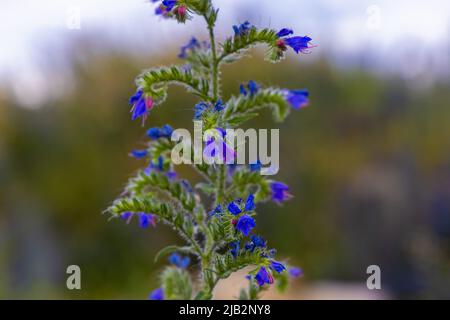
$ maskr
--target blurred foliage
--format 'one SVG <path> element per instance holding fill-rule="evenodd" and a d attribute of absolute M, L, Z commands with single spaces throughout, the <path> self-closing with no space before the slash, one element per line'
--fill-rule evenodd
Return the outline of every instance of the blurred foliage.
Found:
<path fill-rule="evenodd" d="M 303 266 L 307 281 L 330 279 L 365 283 L 367 265 L 381 265 L 385 286 L 397 297 L 450 297 L 450 244 L 450 93 L 447 82 L 426 88 L 417 88 L 400 79 L 377 77 L 359 70 L 338 70 L 323 60 L 304 65 L 292 58 L 275 67 L 263 61 L 262 54 L 260 59 L 248 60 L 223 68 L 224 95 L 237 94 L 239 81 L 255 80 L 268 85 L 275 84 L 293 89 L 307 87 L 311 93 L 311 107 L 293 114 L 281 127 L 281 171 L 276 178 L 291 185 L 295 198 L 283 207 L 268 205 L 261 208 L 258 228 L 279 250 L 279 256 L 290 257 L 290 264 Z M 144 68 L 170 62 L 156 56 L 144 61 L 121 55 L 102 55 L 74 63 L 75 86 L 67 95 L 36 110 L 24 109 L 0 93 L 0 298 L 145 298 L 155 285 L 162 262 L 155 264 L 153 258 L 157 251 L 175 240 L 173 234 L 164 226 L 145 231 L 134 224 L 126 225 L 118 221 L 108 222 L 102 212 L 122 189 L 130 172 L 145 164 L 126 155 L 131 149 L 138 148 L 145 139 L 145 131 L 138 122 L 131 122 L 127 100 L 134 90 L 134 76 Z M 153 111 L 147 126 L 160 126 L 167 123 L 192 130 L 193 107 L 196 101 L 179 88 L 172 88 L 166 103 Z M 82 291 L 70 292 L 65 287 L 66 267 L 71 264 L 80 265 L 82 272 Z M 268 110 L 264 117 L 249 123 L 249 127 L 276 128 Z M 181 175 L 194 180 L 198 178 L 195 173 L 179 167 Z"/>

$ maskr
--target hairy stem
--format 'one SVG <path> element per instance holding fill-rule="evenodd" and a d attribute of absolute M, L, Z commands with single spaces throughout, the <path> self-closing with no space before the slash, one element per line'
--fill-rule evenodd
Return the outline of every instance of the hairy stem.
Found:
<path fill-rule="evenodd" d="M 212 92 L 214 100 L 215 101 L 217 101 L 219 97 L 219 88 L 218 69 L 219 61 L 218 63 L 216 44 L 214 32 L 214 25 L 208 22 L 208 20 L 206 16 L 205 17 L 206 22 L 207 20 L 209 34 L 210 38 L 211 47 L 212 55 Z"/>
<path fill-rule="evenodd" d="M 214 31 L 214 24 L 209 21 L 207 16 L 205 13 L 204 17 L 208 27 L 211 46 L 212 58 L 212 73 L 211 77 L 212 87 L 212 101 L 216 103 L 219 99 L 220 88 L 219 90 L 219 61 L 217 55 L 217 49 Z M 212 257 L 214 253 L 213 246 L 214 248 L 213 238 L 210 234 L 207 226 L 203 224 L 206 239 L 205 240 L 205 244 L 201 261 L 201 266 L 202 274 L 205 275 L 205 270 L 209 270 L 213 269 L 211 265 Z M 222 202 L 223 202 L 223 197 L 225 185 L 225 174 L 226 166 L 222 165 L 218 168 L 219 172 L 216 178 L 216 196 L 215 198 L 216 206 Z M 205 280 L 202 286 L 202 289 L 205 294 L 205 298 L 211 299 L 214 288 L 217 283 L 218 278 L 211 287 Z"/>

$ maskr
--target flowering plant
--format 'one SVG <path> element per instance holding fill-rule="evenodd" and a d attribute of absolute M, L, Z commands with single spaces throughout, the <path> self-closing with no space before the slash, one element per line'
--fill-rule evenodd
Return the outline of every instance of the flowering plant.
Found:
<path fill-rule="evenodd" d="M 189 182 L 178 177 L 174 170 L 174 164 L 170 157 L 174 144 L 172 140 L 173 129 L 168 124 L 160 128 L 149 128 L 147 134 L 150 139 L 146 149 L 131 151 L 131 157 L 149 159 L 150 164 L 129 181 L 123 193 L 107 210 L 112 216 L 128 222 L 136 218 L 143 229 L 161 222 L 171 226 L 186 242 L 186 246 L 168 246 L 160 251 L 155 259 L 168 255 L 170 264 L 160 275 L 161 286 L 150 294 L 150 299 L 211 299 L 216 284 L 238 270 L 249 267 L 253 268 L 247 276 L 248 286 L 240 292 L 239 299 L 257 299 L 260 292 L 275 282 L 280 290 L 285 288 L 289 277 L 301 276 L 301 269 L 285 265 L 275 259 L 276 250 L 270 248 L 265 240 L 255 233 L 256 204 L 271 200 L 277 203 L 281 203 L 291 198 L 287 184 L 271 180 L 260 173 L 262 164 L 258 161 L 248 165 L 220 164 L 191 164 L 205 180 L 193 188 Z M 304 90 L 292 90 L 276 88 L 264 88 L 253 80 L 240 86 L 239 95 L 230 97 L 225 103 L 221 98 L 220 69 L 222 65 L 231 63 L 248 53 L 249 49 L 258 44 L 268 45 L 267 59 L 272 62 L 281 61 L 289 47 L 297 53 L 307 53 L 312 47 L 310 37 L 293 36 L 293 31 L 285 28 L 280 30 L 260 29 L 247 22 L 232 27 L 234 34 L 218 45 L 215 36 L 215 28 L 218 12 L 209 0 L 150 0 L 157 4 L 156 14 L 183 23 L 197 15 L 205 20 L 209 34 L 209 40 L 203 42 L 193 38 L 182 48 L 179 57 L 185 61 L 182 65 L 147 70 L 137 77 L 137 91 L 130 99 L 132 120 L 142 119 L 143 123 L 153 109 L 165 101 L 168 84 L 182 85 L 201 100 L 194 108 L 194 119 L 201 122 L 204 130 L 213 129 L 223 138 L 226 129 L 233 128 L 258 115 L 258 111 L 263 108 L 271 108 L 276 121 L 284 120 L 291 108 L 300 109 L 308 105 L 308 92 Z M 194 283 L 188 270 L 192 258 L 198 266 L 198 283 Z M 201 196 L 209 203 L 203 204 Z M 223 158 L 230 157 L 224 152 Z"/>

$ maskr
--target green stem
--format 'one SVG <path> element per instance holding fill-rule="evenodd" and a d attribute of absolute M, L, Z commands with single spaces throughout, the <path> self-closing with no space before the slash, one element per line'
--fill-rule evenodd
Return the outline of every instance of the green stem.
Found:
<path fill-rule="evenodd" d="M 210 39 L 212 55 L 212 65 L 212 81 L 213 95 L 214 101 L 217 101 L 219 97 L 219 87 L 218 70 L 219 60 L 218 62 L 216 44 L 214 33 L 214 25 L 208 23 L 208 19 L 205 15 L 205 20 L 207 21 Z"/>
<path fill-rule="evenodd" d="M 216 205 L 222 204 L 224 200 L 225 188 L 225 182 L 226 170 L 226 166 L 224 163 L 223 165 L 219 165 L 219 174 L 217 180 L 217 184 L 216 201 Z"/>
<path fill-rule="evenodd" d="M 217 55 L 217 49 L 214 31 L 214 23 L 210 23 L 206 13 L 204 17 L 208 27 L 211 46 L 212 58 L 212 77 L 211 75 L 213 103 L 219 101 L 219 63 Z M 211 269 L 211 263 L 213 252 L 214 241 L 206 224 L 202 224 L 205 233 L 206 239 L 205 245 L 203 249 L 203 254 L 201 262 L 202 273 L 205 274 L 205 270 Z M 219 165 L 219 173 L 216 178 L 216 186 L 217 188 L 215 201 L 217 205 L 223 201 L 224 190 L 225 186 L 225 175 L 226 165 Z M 208 299 L 212 297 L 212 292 L 217 282 L 216 280 L 212 287 L 205 282 L 202 287 Z"/>

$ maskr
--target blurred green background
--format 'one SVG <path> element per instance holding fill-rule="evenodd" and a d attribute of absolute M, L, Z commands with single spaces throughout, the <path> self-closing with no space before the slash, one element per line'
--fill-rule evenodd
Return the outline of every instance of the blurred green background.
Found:
<path fill-rule="evenodd" d="M 358 70 L 336 70 L 324 58 L 308 65 L 291 58 L 278 65 L 265 64 L 257 53 L 257 58 L 244 60 L 223 70 L 224 96 L 237 92 L 239 81 L 254 79 L 264 84 L 278 84 L 289 88 L 308 87 L 311 92 L 311 107 L 291 114 L 283 125 L 273 124 L 269 111 L 249 125 L 259 128 L 281 128 L 281 170 L 277 178 L 290 184 L 295 198 L 283 207 L 269 204 L 260 208 L 258 230 L 279 250 L 279 254 L 305 270 L 305 284 L 325 280 L 365 283 L 367 265 L 378 264 L 382 270 L 383 287 L 393 297 L 449 297 L 450 183 L 450 93 L 447 82 L 416 90 L 399 78 L 380 78 Z M 120 192 L 129 175 L 144 163 L 128 157 L 127 153 L 145 142 L 145 129 L 130 121 L 127 99 L 134 89 L 132 81 L 141 68 L 172 62 L 154 56 L 146 60 L 115 54 L 105 54 L 74 65 L 76 84 L 71 93 L 37 110 L 23 109 L 4 95 L 0 101 L 0 298 L 144 298 L 156 284 L 156 277 L 161 265 L 153 263 L 153 256 L 161 247 L 178 240 L 165 226 L 147 230 L 108 219 L 102 212 Z M 158 126 L 169 123 L 175 127 L 192 128 L 192 107 L 196 101 L 179 88 L 171 88 L 168 102 L 153 112 L 146 126 Z M 72 292 L 65 288 L 65 267 L 72 263 L 82 268 L 82 291 Z M 182 176 L 195 178 L 191 171 L 181 168 Z"/>
<path fill-rule="evenodd" d="M 260 26 L 293 27 L 303 36 L 307 30 L 318 46 L 311 55 L 291 55 L 277 66 L 263 61 L 263 50 L 254 50 L 254 59 L 247 58 L 223 69 L 224 98 L 238 93 L 239 83 L 253 79 L 264 85 L 275 85 L 292 89 L 309 88 L 311 96 L 310 108 L 294 111 L 283 124 L 274 124 L 268 111 L 247 125 L 256 128 L 280 128 L 281 172 L 274 178 L 290 184 L 294 198 L 283 206 L 268 204 L 260 206 L 257 230 L 278 250 L 278 257 L 303 268 L 305 275 L 285 297 L 290 298 L 360 298 L 373 297 L 366 287 L 367 267 L 375 264 L 381 266 L 382 290 L 374 298 L 450 298 L 450 90 L 448 24 L 444 21 L 449 3 L 441 0 L 416 1 L 346 0 L 344 5 L 330 0 L 302 1 L 302 10 L 286 10 L 298 0 L 284 0 L 281 4 L 268 0 L 248 1 L 217 1 L 225 18 L 219 24 L 219 37 L 223 38 L 232 32 L 229 24 L 250 20 Z M 0 299 L 145 299 L 157 285 L 157 277 L 165 261 L 154 264 L 154 256 L 162 247 L 180 241 L 166 226 L 142 231 L 136 224 L 126 225 L 101 214 L 121 192 L 128 178 L 147 163 L 128 157 L 129 151 L 142 147 L 147 127 L 170 124 L 175 128 L 192 128 L 193 107 L 197 100 L 180 88 L 170 88 L 168 101 L 153 111 L 145 127 L 130 120 L 128 98 L 135 91 L 134 78 L 144 68 L 180 62 L 176 57 L 178 47 L 203 24 L 196 21 L 184 26 L 154 18 L 152 7 L 145 1 L 100 0 L 96 1 L 23 1 L 0 3 L 0 230 Z M 66 267 L 73 264 L 81 266 L 82 290 L 69 291 L 66 287 Z M 70 18 L 82 9 L 82 29 L 72 29 L 66 22 L 66 11 Z M 185 167 L 179 167 L 180 176 L 196 181 L 199 177 Z M 371 14 L 377 13 L 377 4 L 383 19 L 379 26 L 372 24 Z M 35 60 L 36 70 L 23 58 L 27 54 Z"/>

